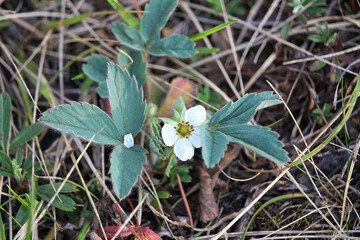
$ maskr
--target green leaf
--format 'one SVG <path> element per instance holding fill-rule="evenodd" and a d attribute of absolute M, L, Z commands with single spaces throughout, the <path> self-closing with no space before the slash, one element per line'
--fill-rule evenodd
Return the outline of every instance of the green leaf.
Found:
<path fill-rule="evenodd" d="M 14 177 L 17 182 L 21 182 L 23 178 L 22 172 L 22 168 L 17 164 L 17 160 L 15 159 L 13 159 L 11 163 L 12 163 L 12 169 L 13 175 Z"/>
<path fill-rule="evenodd" d="M 10 145 L 10 149 L 14 149 L 24 144 L 29 141 L 36 136 L 38 136 L 44 129 L 44 127 L 39 123 L 35 123 L 28 126 L 21 130 L 19 134 L 14 138 Z"/>
<path fill-rule="evenodd" d="M 243 124 L 251 120 L 255 114 L 257 110 L 267 107 L 275 105 L 281 103 L 277 95 L 274 95 L 272 91 L 267 91 L 257 94 L 252 93 L 244 95 L 242 98 L 233 103 L 230 102 L 227 104 L 216 113 L 214 114 L 209 123 L 209 127 L 216 129 L 216 125 L 227 126 L 225 125 Z"/>
<path fill-rule="evenodd" d="M 5 93 L 0 95 L 0 149 L 6 151 L 8 142 L 8 139 L 10 131 L 10 125 L 12 113 L 12 109 L 11 100 L 9 95 Z"/>
<path fill-rule="evenodd" d="M 41 26 L 41 29 L 53 29 L 62 26 L 66 26 L 75 24 L 81 22 L 85 20 L 93 15 L 93 13 L 83 13 L 85 14 L 80 14 L 72 17 L 61 20 L 51 21 Z"/>
<path fill-rule="evenodd" d="M 120 52 L 117 57 L 118 61 L 118 64 L 122 67 L 129 65 L 129 66 L 125 68 L 127 69 L 131 77 L 132 76 L 134 75 L 140 87 L 143 86 L 146 78 L 146 63 L 143 59 L 143 56 L 141 52 L 133 50 L 129 48 L 126 47 L 120 48 L 127 53 L 131 58 L 133 62 L 131 63 L 130 59 L 124 54 Z"/>
<path fill-rule="evenodd" d="M 58 194 L 54 200 L 52 204 L 52 206 L 53 206 L 61 210 L 67 211 L 71 211 L 74 210 L 75 206 L 75 202 L 69 197 L 62 194 Z M 38 192 L 38 195 L 43 199 L 48 202 L 49 202 L 52 197 L 55 193 L 52 191 L 50 192 Z"/>
<path fill-rule="evenodd" d="M 109 98 L 109 93 L 108 89 L 107 82 L 104 82 L 100 83 L 96 90 L 97 90 L 97 92 L 101 98 Z"/>
<path fill-rule="evenodd" d="M 204 55 L 218 52 L 221 50 L 218 48 L 212 48 L 200 47 L 196 47 L 195 50 L 198 53 L 196 54 L 200 56 Z"/>
<path fill-rule="evenodd" d="M 52 184 L 47 184 L 39 186 L 38 185 L 37 191 L 42 193 L 46 193 L 51 192 L 55 193 L 54 191 L 54 187 L 56 192 L 57 191 L 63 182 L 57 182 Z M 75 185 L 69 183 L 65 183 L 63 187 L 61 188 L 60 193 L 69 193 L 74 192 L 77 190 Z"/>
<path fill-rule="evenodd" d="M 15 157 L 17 161 L 17 165 L 21 166 L 23 161 L 24 155 L 24 149 L 22 148 L 18 148 L 16 152 L 16 156 Z"/>
<path fill-rule="evenodd" d="M 126 70 L 123 70 L 118 66 L 110 63 L 108 73 L 108 79 L 109 97 L 111 108 L 112 116 L 116 125 L 123 136 L 130 133 L 135 137 L 141 128 L 144 122 L 145 118 L 145 104 L 143 100 L 143 93 L 142 89 L 139 89 L 137 82 L 135 78 L 131 78 Z"/>
<path fill-rule="evenodd" d="M 6 238 L 5 224 L 3 222 L 1 214 L 0 215 L 0 239 L 4 239 L 5 240 Z"/>
<path fill-rule="evenodd" d="M 172 154 L 170 158 L 169 162 L 165 170 L 164 174 L 168 177 L 170 177 L 170 174 L 173 168 L 177 166 L 177 160 L 176 156 Z"/>
<path fill-rule="evenodd" d="M 320 35 L 310 35 L 309 38 L 310 40 L 315 42 L 322 43 L 325 41 Z"/>
<path fill-rule="evenodd" d="M 108 98 L 108 93 L 107 84 L 106 82 L 108 65 L 111 61 L 110 59 L 102 55 L 98 54 L 93 54 L 85 59 L 88 61 L 88 64 L 84 64 L 82 67 L 83 72 L 87 75 L 90 79 L 99 83 L 99 86 L 97 87 L 97 91 L 101 98 Z"/>
<path fill-rule="evenodd" d="M 190 57 L 196 53 L 194 48 L 195 46 L 194 42 L 188 39 L 186 36 L 182 35 L 173 35 L 171 36 L 163 39 L 157 42 L 153 45 L 151 47 L 149 53 L 156 56 L 170 56 L 184 58 Z"/>
<path fill-rule="evenodd" d="M 202 155 L 204 160 L 204 161 L 207 167 L 212 167 L 217 163 L 220 161 L 221 157 L 223 157 L 224 153 L 227 148 L 228 140 L 226 136 L 222 133 L 218 131 L 208 131 L 209 126 L 205 123 L 201 128 Z"/>
<path fill-rule="evenodd" d="M 147 45 L 159 41 L 160 37 L 160 31 L 165 25 L 171 13 L 173 12 L 177 5 L 177 0 L 151 0 L 149 4 L 147 4 L 145 8 L 145 12 L 141 20 L 140 25 L 140 31 Z"/>
<path fill-rule="evenodd" d="M 270 130 L 270 128 L 258 126 L 239 124 L 240 125 L 226 126 L 217 129 L 227 136 L 229 141 L 239 143 L 245 147 L 270 160 L 282 164 L 286 164 L 289 160 L 286 151 L 282 149 L 283 145 L 282 142 L 277 139 L 278 135 L 276 132 Z"/>
<path fill-rule="evenodd" d="M 4 165 L 6 169 L 10 171 L 11 173 L 12 171 L 12 162 L 10 157 L 4 152 L 0 150 L 0 163 Z"/>
<path fill-rule="evenodd" d="M 137 145 L 133 145 L 135 147 L 127 148 L 123 145 L 119 145 L 113 151 L 110 158 L 111 162 L 111 166 L 110 171 L 112 177 L 114 190 L 117 195 L 121 198 L 125 197 L 130 191 L 132 187 L 135 183 L 139 174 L 141 173 L 142 167 L 146 160 L 145 155 L 148 151 Z"/>
<path fill-rule="evenodd" d="M 13 176 L 13 173 L 10 171 L 4 168 L 0 168 L 0 176 Z"/>
<path fill-rule="evenodd" d="M 293 21 L 289 21 L 285 26 L 281 28 L 281 32 L 280 33 L 283 38 L 289 37 L 288 36 L 289 34 L 293 24 Z"/>
<path fill-rule="evenodd" d="M 119 22 L 114 22 L 112 26 L 112 30 L 115 35 L 120 42 L 124 45 L 135 50 L 141 51 L 145 51 L 144 44 L 144 43 L 140 33 L 137 30 Z"/>
<path fill-rule="evenodd" d="M 106 82 L 108 65 L 111 61 L 110 59 L 102 55 L 97 54 L 93 54 L 85 59 L 88 61 L 88 64 L 84 64 L 82 67 L 83 72 L 91 79 L 99 83 Z"/>
<path fill-rule="evenodd" d="M 193 35 L 189 37 L 189 40 L 194 41 L 195 41 L 199 40 L 216 32 L 221 30 L 226 27 L 234 23 L 239 22 L 236 20 L 221 24 L 210 29 Z"/>
<path fill-rule="evenodd" d="M 325 43 L 325 46 L 329 46 L 335 39 L 337 37 L 337 33 L 335 31 L 328 39 Z"/>
<path fill-rule="evenodd" d="M 89 141 L 100 129 L 105 128 L 96 135 L 93 141 L 98 143 L 107 144 L 121 144 L 121 135 L 114 122 L 106 113 L 96 106 L 86 103 L 73 102 L 70 104 L 65 104 L 58 107 L 47 110 L 40 119 L 42 123 L 57 130 L 76 135 L 77 136 Z"/>
<path fill-rule="evenodd" d="M 139 26 L 140 24 L 137 18 L 135 17 L 130 13 L 119 13 L 119 14 L 124 21 L 131 27 L 135 29 L 139 29 Z M 126 11 L 125 7 L 120 3 L 119 4 L 118 0 L 108 0 L 109 3 L 114 9 L 115 10 L 119 12 L 120 11 Z"/>

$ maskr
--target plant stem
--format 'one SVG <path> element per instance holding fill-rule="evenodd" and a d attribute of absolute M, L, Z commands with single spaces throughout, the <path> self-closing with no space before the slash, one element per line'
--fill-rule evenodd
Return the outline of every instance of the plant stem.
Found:
<path fill-rule="evenodd" d="M 191 227 L 194 227 L 193 222 L 193 220 L 190 209 L 186 196 L 186 195 L 183 188 L 181 180 L 179 175 L 177 173 L 177 180 L 179 187 L 182 198 L 183 199 L 187 214 L 189 218 L 189 220 Z"/>

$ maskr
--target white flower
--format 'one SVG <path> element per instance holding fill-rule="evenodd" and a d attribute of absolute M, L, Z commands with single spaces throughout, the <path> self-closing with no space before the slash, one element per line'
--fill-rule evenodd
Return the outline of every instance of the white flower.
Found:
<path fill-rule="evenodd" d="M 197 148 L 201 147 L 201 139 L 199 126 L 205 122 L 206 118 L 206 111 L 204 107 L 200 105 L 187 109 L 183 120 L 173 125 L 169 124 L 164 124 L 162 131 L 162 135 L 164 142 L 167 146 L 174 146 L 174 153 L 180 160 L 185 161 L 192 158 L 194 154 L 194 147 Z"/>
<path fill-rule="evenodd" d="M 125 147 L 130 148 L 134 146 L 134 141 L 133 137 L 131 133 L 127 134 L 124 136 L 124 143 Z"/>

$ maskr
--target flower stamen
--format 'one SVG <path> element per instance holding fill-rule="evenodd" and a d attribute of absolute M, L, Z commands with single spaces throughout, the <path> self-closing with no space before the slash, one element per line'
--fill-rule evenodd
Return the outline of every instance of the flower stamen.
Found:
<path fill-rule="evenodd" d="M 194 131 L 194 127 L 193 126 L 189 124 L 189 122 L 182 121 L 178 123 L 178 124 L 175 128 L 176 131 L 179 136 L 183 138 L 187 138 L 191 136 L 192 132 Z"/>

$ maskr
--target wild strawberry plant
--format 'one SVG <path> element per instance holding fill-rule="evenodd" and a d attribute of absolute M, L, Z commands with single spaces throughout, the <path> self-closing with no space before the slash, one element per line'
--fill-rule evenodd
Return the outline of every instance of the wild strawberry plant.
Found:
<path fill-rule="evenodd" d="M 148 55 L 162 55 L 180 57 L 189 57 L 195 54 L 194 42 L 181 35 L 175 35 L 160 40 L 160 31 L 164 26 L 169 16 L 176 6 L 177 0 L 152 0 L 146 7 L 138 30 L 119 22 L 113 23 L 113 31 L 121 43 L 126 46 L 125 50 L 134 63 L 128 65 L 123 53 L 118 55 L 118 65 L 102 55 L 93 55 L 88 58 L 88 64 L 83 66 L 83 72 L 99 83 L 98 92 L 101 97 L 109 98 L 111 110 L 111 116 L 96 106 L 91 104 L 74 102 L 45 111 L 40 119 L 43 124 L 63 132 L 75 135 L 89 141 L 94 136 L 93 142 L 114 146 L 110 157 L 111 165 L 110 171 L 115 192 L 121 198 L 125 197 L 130 191 L 142 170 L 142 166 L 146 161 L 147 150 L 133 141 L 144 126 L 146 107 L 144 100 L 142 86 L 146 78 L 146 60 Z M 186 109 L 184 102 L 180 98 L 175 105 L 172 118 L 161 118 L 163 125 L 157 120 L 150 121 L 150 145 L 154 153 L 159 155 L 160 159 L 173 159 L 172 152 L 181 160 L 185 161 L 193 158 L 195 149 L 200 147 L 203 160 L 208 167 L 212 167 L 219 162 L 225 151 L 229 142 L 239 143 L 260 155 L 280 164 L 285 164 L 289 160 L 286 153 L 282 148 L 283 144 L 277 139 L 278 135 L 269 128 L 247 124 L 253 117 L 257 110 L 280 103 L 278 97 L 271 92 L 264 92 L 257 94 L 247 94 L 237 101 L 228 103 L 209 118 L 205 108 L 200 105 Z M 167 169 L 167 177 L 171 173 L 172 169 Z M 186 172 L 182 175 L 187 176 Z"/>

